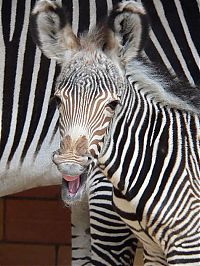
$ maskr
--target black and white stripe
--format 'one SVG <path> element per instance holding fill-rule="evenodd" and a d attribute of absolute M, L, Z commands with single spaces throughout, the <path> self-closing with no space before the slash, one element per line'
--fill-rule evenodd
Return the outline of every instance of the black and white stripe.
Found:
<path fill-rule="evenodd" d="M 111 135 L 108 138 L 109 146 L 104 155 L 99 161 L 103 164 L 104 174 L 108 176 L 115 187 L 113 199 L 117 212 L 130 227 L 134 233 L 144 245 L 145 253 L 145 265 L 184 265 L 197 265 L 200 261 L 199 232 L 199 179 L 200 171 L 199 167 L 200 163 L 199 131 L 200 125 L 199 116 L 164 106 L 160 103 L 156 103 L 152 101 L 151 92 L 148 94 L 144 87 L 144 81 L 135 80 L 135 77 L 129 77 L 130 87 L 126 87 L 127 90 L 122 101 L 122 106 L 115 118 Z M 127 109 L 131 114 L 127 119 Z M 161 261 L 156 260 L 158 255 Z"/>
<path fill-rule="evenodd" d="M 200 219 L 199 215 L 200 207 L 199 197 L 200 159 L 200 141 L 199 137 L 200 119 L 199 99 L 200 95 L 199 89 L 188 86 L 188 95 L 182 84 L 166 81 L 160 77 L 158 73 L 153 71 L 149 65 L 139 58 L 133 58 L 125 67 L 126 86 L 121 97 L 121 104 L 117 108 L 99 160 L 103 172 L 110 180 L 114 187 L 113 200 L 116 211 L 143 244 L 145 265 L 196 265 L 200 263 L 200 250 L 199 239 Z M 122 60 L 127 59 L 123 53 Z M 176 55 L 180 56 L 178 50 Z M 134 47 L 132 51 L 134 56 Z M 126 45 L 130 50 L 130 46 Z"/>
<path fill-rule="evenodd" d="M 117 213 L 113 210 L 112 199 L 111 201 L 112 188 L 111 183 L 103 176 L 101 171 L 97 167 L 90 177 L 88 182 L 89 192 L 89 199 L 90 221 L 91 245 L 91 251 L 93 255 L 91 262 L 92 265 L 133 265 L 133 261 L 137 245 L 137 241 L 129 228 L 125 226 L 124 222 L 120 218 Z"/>
<path fill-rule="evenodd" d="M 199 65 L 200 59 L 199 57 L 200 51 L 199 33 L 195 29 L 199 27 L 199 12 L 198 1 L 193 0 L 189 2 L 185 0 L 165 1 L 146 1 L 144 0 L 143 3 L 147 10 L 152 22 L 152 30 L 150 34 L 151 41 L 146 51 L 150 59 L 163 63 L 165 66 L 179 77 L 187 79 L 192 85 L 199 84 L 200 80 L 200 63 Z"/>
<path fill-rule="evenodd" d="M 39 185 L 52 184 L 59 183 L 59 175 L 53 170 L 52 166 L 51 159 L 46 156 L 46 152 L 52 153 L 52 148 L 57 146 L 59 137 L 58 134 L 54 139 L 58 115 L 55 111 L 55 106 L 49 106 L 49 102 L 55 75 L 55 62 L 47 60 L 35 46 L 32 41 L 31 37 L 28 33 L 30 12 L 33 5 L 32 1 L 1 1 L 1 7 L 2 35 L 1 50 L 3 53 L 1 63 L 1 95 L 1 138 L 0 157 L 1 166 L 0 174 L 2 182 L 1 191 L 1 195 L 7 194 Z M 44 173 L 44 178 L 38 185 L 38 178 Z M 30 176 L 30 181 L 27 180 L 27 176 Z M 41 159 L 44 164 L 40 166 Z"/>

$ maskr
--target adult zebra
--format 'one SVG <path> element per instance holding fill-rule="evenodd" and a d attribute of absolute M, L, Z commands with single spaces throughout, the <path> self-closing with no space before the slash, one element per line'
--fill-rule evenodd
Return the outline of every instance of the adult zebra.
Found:
<path fill-rule="evenodd" d="M 0 27 L 1 31 L 0 51 L 1 61 L 0 65 L 1 69 L 0 73 L 1 91 L 0 103 L 1 109 L 1 140 L 0 183 L 1 181 L 0 192 L 1 196 L 36 186 L 53 184 L 61 182 L 58 177 L 49 171 L 51 164 L 50 158 L 48 163 L 41 168 L 40 161 L 47 162 L 46 153 L 53 151 L 58 144 L 59 139 L 57 135 L 54 135 L 56 127 L 56 116 L 54 104 L 48 105 L 55 74 L 55 62 L 50 62 L 43 57 L 38 49 L 36 50 L 29 35 L 27 34 L 30 10 L 35 1 L 18 1 L 4 0 L 0 2 L 1 12 L 1 23 Z M 199 80 L 198 64 L 199 60 L 197 55 L 199 46 L 199 33 L 195 30 L 197 26 L 199 13 L 198 5 L 196 1 L 143 1 L 151 17 L 153 29 L 151 33 L 150 49 L 146 51 L 150 59 L 159 61 L 178 75 L 184 76 L 193 84 Z M 64 3 L 71 11 L 73 15 L 73 26 L 75 31 L 82 31 L 89 28 L 107 12 L 117 1 L 87 1 L 65 0 Z M 84 234 L 81 239 L 73 238 L 73 245 L 80 247 L 81 242 L 85 247 L 85 243 L 82 239 L 86 237 L 83 229 L 78 225 L 78 235 Z M 18 167 L 19 163 L 18 159 L 22 157 L 22 149 L 26 159 L 23 161 L 27 168 L 24 172 L 20 172 Z M 32 165 L 29 164 L 34 156 L 35 147 L 37 147 L 37 158 Z M 10 175 L 12 171 L 7 171 L 8 162 L 13 170 L 14 175 Z M 98 244 L 97 234 L 94 230 L 94 236 Z M 42 103 L 41 99 L 41 95 L 45 95 Z M 18 153 L 13 153 L 14 149 L 18 149 Z M 97 198 L 101 196 L 96 191 Z M 91 207 L 95 209 L 94 202 Z M 27 110 L 32 111 L 28 115 Z M 98 213 L 101 214 L 101 208 Z M 13 147 L 11 153 L 10 148 Z M 34 178 L 33 173 L 36 174 Z M 106 189 L 109 190 L 108 185 Z"/>
<path fill-rule="evenodd" d="M 120 4 L 111 12 L 107 22 L 98 27 L 91 33 L 77 38 L 74 34 L 60 7 L 47 1 L 37 3 L 33 11 L 34 31 L 37 27 L 37 43 L 46 56 L 56 58 L 62 65 L 61 73 L 56 83 L 55 96 L 57 97 L 60 116 L 59 120 L 61 139 L 60 148 L 53 154 L 53 160 L 62 174 L 64 179 L 63 190 L 63 199 L 68 202 L 82 190 L 86 175 L 94 164 L 99 164 L 105 175 L 109 177 L 114 187 L 113 201 L 117 211 L 133 232 L 142 242 L 144 247 L 145 265 L 197 265 L 200 261 L 200 219 L 199 215 L 200 205 L 199 197 L 200 157 L 200 105 L 199 101 L 200 91 L 196 88 L 183 83 L 163 79 L 151 69 L 150 64 L 145 63 L 142 53 L 144 46 L 145 38 L 148 34 L 148 22 L 146 11 L 143 6 L 134 1 L 127 1 Z"/>
<path fill-rule="evenodd" d="M 56 67 L 55 61 L 48 61 L 34 45 L 28 31 L 30 12 L 35 2 L 30 0 L 26 1 L 7 1 L 0 1 L 1 30 L 0 45 L 1 63 L 0 80 L 1 98 L 0 96 L 1 119 L 0 172 L 0 196 L 24 190 L 32 187 L 57 184 L 61 182 L 60 175 L 51 161 L 51 155 L 59 144 L 59 135 L 57 129 L 57 123 L 58 115 L 54 101 L 49 101 L 52 95 L 52 88 L 54 84 L 54 79 L 59 71 Z M 72 232 L 73 236 L 72 241 L 73 252 L 72 257 L 72 264 L 76 266 L 90 264 L 92 259 L 95 264 L 101 258 L 105 257 L 104 265 L 115 262 L 119 254 L 118 250 L 121 249 L 121 261 L 123 265 L 130 265 L 136 245 L 131 232 L 111 209 L 112 208 L 109 193 L 111 194 L 111 187 L 107 184 L 107 180 L 101 183 L 98 182 L 96 188 L 102 186 L 102 191 L 105 183 L 104 207 L 106 205 L 110 212 L 107 216 L 107 223 L 103 226 L 103 221 L 106 217 L 101 212 L 101 208 L 97 206 L 94 209 L 95 201 L 95 195 L 91 196 L 91 219 L 94 220 L 94 213 L 98 207 L 99 212 L 96 216 L 99 224 L 92 228 L 92 245 L 90 240 L 89 227 L 88 200 L 83 201 L 81 205 L 72 207 Z M 88 25 L 82 13 L 80 4 L 80 17 L 77 5 L 77 1 L 63 1 L 63 5 L 67 5 L 73 16 L 73 23 L 75 30 L 80 32 L 95 23 L 97 18 L 107 12 L 106 5 L 103 5 L 99 11 L 93 10 L 93 16 L 88 21 Z M 114 230 L 119 230 L 119 235 L 118 240 L 115 236 L 115 247 L 107 241 L 107 253 L 104 249 L 102 254 L 102 242 L 105 246 L 106 233 L 110 237 L 109 228 L 113 225 Z M 102 236 L 102 231 L 108 226 L 108 230 Z M 91 183 L 92 191 L 96 190 Z M 72 12 L 72 6 L 77 8 Z M 113 221 L 108 222 L 112 217 Z M 89 250 L 91 245 L 92 251 Z"/>

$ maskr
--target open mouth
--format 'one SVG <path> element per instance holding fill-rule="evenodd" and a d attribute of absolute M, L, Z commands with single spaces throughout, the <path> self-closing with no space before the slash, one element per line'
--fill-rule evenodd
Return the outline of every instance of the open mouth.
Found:
<path fill-rule="evenodd" d="M 62 182 L 62 189 L 61 191 L 62 199 L 66 205 L 71 205 L 77 201 L 79 201 L 83 198 L 82 197 L 86 191 L 86 182 L 88 173 L 86 172 L 83 173 L 83 174 L 75 176 L 63 175 Z"/>

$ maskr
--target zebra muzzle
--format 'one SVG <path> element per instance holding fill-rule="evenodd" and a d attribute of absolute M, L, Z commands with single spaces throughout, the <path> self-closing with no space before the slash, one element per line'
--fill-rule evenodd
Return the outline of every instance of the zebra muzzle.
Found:
<path fill-rule="evenodd" d="M 88 176 L 88 172 L 90 165 L 91 159 L 87 157 L 79 158 L 79 162 L 74 160 L 73 159 L 72 155 L 66 154 L 61 154 L 59 149 L 57 151 L 53 153 L 52 159 L 55 164 L 62 175 L 62 193 L 61 191 L 63 201 L 68 205 L 70 205 L 75 201 L 80 200 L 85 191 L 87 176 Z"/>
<path fill-rule="evenodd" d="M 80 186 L 81 175 L 80 177 L 80 175 L 76 176 L 72 176 L 64 175 L 63 176 L 64 181 L 68 182 L 65 184 L 67 185 L 68 191 L 71 196 L 74 196 L 77 192 Z"/>
<path fill-rule="evenodd" d="M 71 176 L 64 174 L 63 173 L 62 184 L 62 188 L 61 193 L 62 199 L 66 205 L 70 205 L 77 201 L 80 201 L 86 190 L 86 182 L 88 174 L 89 173 L 85 172 L 80 175 L 72 176 Z"/>

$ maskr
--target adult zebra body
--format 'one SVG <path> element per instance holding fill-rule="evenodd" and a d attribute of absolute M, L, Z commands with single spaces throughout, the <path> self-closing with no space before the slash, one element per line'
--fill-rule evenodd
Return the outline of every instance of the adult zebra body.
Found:
<path fill-rule="evenodd" d="M 2 24 L 0 24 L 1 35 L 0 46 L 1 64 L 0 83 L 1 133 L 0 158 L 0 196 L 6 195 L 34 187 L 48 185 L 61 184 L 60 174 L 52 163 L 51 159 L 51 155 L 59 144 L 59 137 L 57 121 L 58 115 L 55 102 L 51 100 L 53 92 L 54 81 L 59 71 L 54 60 L 48 61 L 35 46 L 28 31 L 30 13 L 35 1 L 6 1 L 0 1 L 0 13 Z M 91 228 L 91 233 L 94 237 L 90 238 L 89 230 L 90 224 L 89 218 L 88 201 L 87 197 L 80 205 L 72 206 L 72 265 L 90 265 L 92 260 L 96 266 L 99 260 L 105 265 L 109 263 L 116 262 L 119 253 L 118 250 L 121 249 L 121 260 L 123 265 L 130 265 L 136 248 L 136 244 L 131 232 L 111 209 L 112 207 L 110 198 L 111 194 L 111 188 L 107 181 L 103 181 L 103 174 L 102 177 L 102 182 L 98 182 L 98 187 L 102 186 L 102 191 L 105 185 L 104 203 L 110 211 L 109 216 L 107 213 L 107 224 L 103 225 L 103 220 L 106 220 L 106 214 L 97 214 L 98 226 Z M 72 14 L 72 24 L 76 32 L 81 32 L 96 23 L 96 19 L 98 19 L 105 14 L 111 3 L 107 5 L 102 1 L 101 10 L 93 4 L 93 9 L 88 19 L 83 14 L 83 6 L 76 1 L 62 1 L 64 6 L 67 6 Z M 113 232 L 109 229 L 113 226 L 114 230 L 119 232 L 119 238 L 115 237 L 115 246 L 110 242 L 106 240 L 106 234 L 110 236 Z M 90 195 L 91 201 L 91 224 L 93 219 L 96 209 L 101 207 L 94 208 L 96 195 Z M 102 251 L 102 245 L 107 245 L 107 252 Z M 102 231 L 108 228 L 103 237 Z M 94 186 L 91 181 L 90 186 L 95 190 Z M 84 8 L 89 8 L 86 4 Z M 104 261 L 101 259 L 105 257 Z"/>
<path fill-rule="evenodd" d="M 62 65 L 61 73 L 57 81 L 55 94 L 59 102 L 61 143 L 60 148 L 53 154 L 53 160 L 63 176 L 63 199 L 67 202 L 71 202 L 72 197 L 76 198 L 83 188 L 86 175 L 93 163 L 100 163 L 100 167 L 113 184 L 114 188 L 113 198 L 116 210 L 138 238 L 142 241 L 145 251 L 145 265 L 195 265 L 200 262 L 199 229 L 199 212 L 200 208 L 199 195 L 200 154 L 199 135 L 200 126 L 199 117 L 199 102 L 200 92 L 197 88 L 191 87 L 187 84 L 187 95 L 182 83 L 161 79 L 141 57 L 143 50 L 145 37 L 148 33 L 148 26 L 146 12 L 143 6 L 134 1 L 129 1 L 119 4 L 111 13 L 106 24 L 91 33 L 79 38 L 75 36 L 59 6 L 44 1 L 36 6 L 33 11 L 34 26 L 38 31 L 37 42 L 42 51 L 50 58 L 56 58 Z M 55 35 L 52 40 L 52 31 Z"/>

